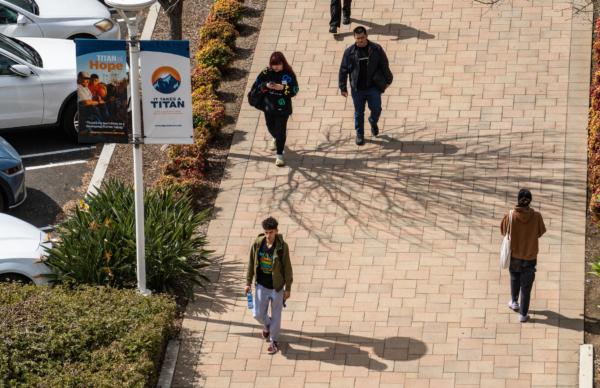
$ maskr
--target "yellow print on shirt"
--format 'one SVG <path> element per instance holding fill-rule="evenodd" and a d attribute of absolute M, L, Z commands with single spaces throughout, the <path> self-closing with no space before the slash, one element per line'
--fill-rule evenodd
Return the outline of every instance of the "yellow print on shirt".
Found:
<path fill-rule="evenodd" d="M 273 260 L 273 256 L 268 254 L 268 252 L 261 251 L 260 253 L 259 251 L 259 260 L 260 268 L 263 273 L 268 275 L 272 274 Z"/>

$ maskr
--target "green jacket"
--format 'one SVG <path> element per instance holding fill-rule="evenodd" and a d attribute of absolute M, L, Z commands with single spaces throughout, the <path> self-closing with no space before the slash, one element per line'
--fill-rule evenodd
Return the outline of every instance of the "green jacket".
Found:
<path fill-rule="evenodd" d="M 289 248 L 280 234 L 276 234 L 273 262 L 273 269 L 272 274 L 274 290 L 279 291 L 285 286 L 285 291 L 290 291 L 293 280 L 293 272 L 289 254 Z M 261 233 L 253 244 L 250 250 L 247 274 L 247 286 L 251 286 L 258 266 L 258 252 L 265 238 L 265 235 Z"/>

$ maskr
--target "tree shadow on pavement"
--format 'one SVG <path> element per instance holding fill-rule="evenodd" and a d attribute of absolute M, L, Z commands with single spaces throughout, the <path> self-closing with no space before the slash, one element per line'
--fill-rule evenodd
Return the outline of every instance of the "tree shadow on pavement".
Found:
<path fill-rule="evenodd" d="M 561 201 L 561 196 L 581 186 L 577 177 L 556 175 L 552 169 L 562 169 L 565 162 L 579 163 L 555 151 L 555 145 L 523 140 L 521 133 L 477 134 L 479 128 L 441 128 L 425 125 L 414 125 L 387 129 L 380 137 L 368 140 L 366 145 L 360 148 L 354 145 L 354 139 L 333 126 L 321 132 L 322 139 L 298 149 L 292 143 L 286 151 L 286 168 L 273 173 L 278 175 L 262 196 L 265 203 L 277 204 L 268 211 L 278 211 L 291 217 L 297 225 L 325 246 L 340 243 L 339 239 L 359 233 L 364 238 L 377 238 L 379 232 L 395 234 L 400 241 L 422 252 L 446 253 L 435 248 L 433 239 L 427 239 L 422 228 L 432 227 L 452 238 L 469 244 L 489 246 L 493 238 L 491 226 L 496 226 L 497 220 L 515 200 L 519 187 L 529 187 L 536 195 L 535 207 L 545 213 L 577 208 L 580 204 Z M 255 150 L 248 154 L 232 152 L 229 158 L 250 160 L 252 168 L 259 168 L 257 162 L 272 162 L 272 154 Z M 266 189 L 265 181 L 257 180 L 257 188 Z M 246 189 L 254 187 L 249 179 Z M 340 227 L 346 228 L 348 232 L 340 233 Z M 306 217 L 306 210 L 314 216 Z"/>
<path fill-rule="evenodd" d="M 430 34 L 424 31 L 399 23 L 389 23 L 382 25 L 367 21 L 355 19 L 351 18 L 351 21 L 367 28 L 367 34 L 370 35 L 389 36 L 396 38 L 392 41 L 415 38 L 420 39 L 434 39 L 435 35 Z M 334 39 L 338 41 L 343 41 L 346 37 L 354 35 L 352 29 L 351 31 L 335 34 L 334 35 Z"/>

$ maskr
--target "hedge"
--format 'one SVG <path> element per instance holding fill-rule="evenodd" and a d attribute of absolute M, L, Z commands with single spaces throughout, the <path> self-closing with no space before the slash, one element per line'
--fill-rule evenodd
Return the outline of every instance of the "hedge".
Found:
<path fill-rule="evenodd" d="M 172 325 L 176 312 L 176 304 L 170 297 L 159 295 L 144 297 L 134 290 L 121 290 L 105 287 L 81 287 L 75 290 L 59 287 L 22 286 L 14 284 L 0 284 L 0 373 L 0 386 L 67 387 L 154 387 L 157 381 L 161 358 L 172 330 Z"/>
<path fill-rule="evenodd" d="M 163 174 L 158 183 L 160 186 L 167 187 L 172 186 L 179 190 L 185 191 L 189 189 L 193 194 L 201 186 L 204 175 L 205 161 L 208 144 L 224 125 L 225 111 L 225 105 L 214 90 L 219 86 L 222 75 L 234 56 L 235 41 L 239 34 L 234 25 L 241 20 L 243 9 L 242 2 L 235 0 L 216 0 L 213 4 L 205 23 L 200 29 L 200 47 L 195 56 L 198 65 L 192 71 L 192 92 L 194 127 L 194 144 L 171 146 L 169 150 L 169 161 L 163 170 Z"/>
<path fill-rule="evenodd" d="M 600 19 L 596 24 L 594 33 L 595 39 L 593 45 L 593 59 L 592 59 L 594 74 L 592 78 L 592 82 L 590 96 L 591 103 L 589 116 L 588 135 L 588 188 L 590 192 L 590 199 L 589 208 L 592 216 L 596 222 L 600 222 L 600 37 Z"/>

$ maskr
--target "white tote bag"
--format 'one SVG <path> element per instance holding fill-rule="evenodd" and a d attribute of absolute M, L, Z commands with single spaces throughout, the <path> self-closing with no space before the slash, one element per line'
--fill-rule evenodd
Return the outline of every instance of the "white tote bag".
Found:
<path fill-rule="evenodd" d="M 509 268 L 511 256 L 511 242 L 512 222 L 512 218 L 513 210 L 509 210 L 509 217 L 507 231 L 503 238 L 501 245 L 500 254 L 500 265 L 501 269 L 505 269 Z"/>

